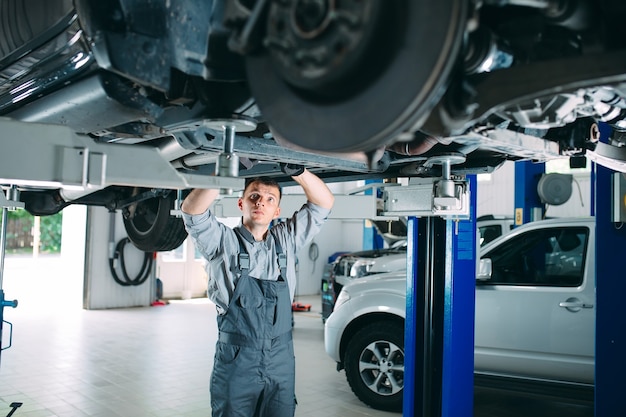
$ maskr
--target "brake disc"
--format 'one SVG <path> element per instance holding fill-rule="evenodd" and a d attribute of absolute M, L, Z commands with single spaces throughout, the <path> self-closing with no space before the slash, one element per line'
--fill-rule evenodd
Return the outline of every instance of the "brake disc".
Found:
<path fill-rule="evenodd" d="M 402 132 L 419 127 L 445 89 L 448 77 L 459 53 L 465 22 L 467 0 L 442 0 L 435 2 L 403 0 L 386 1 L 378 0 L 294 0 L 272 2 L 267 14 L 263 53 L 248 56 L 246 60 L 248 76 L 252 92 L 263 115 L 271 128 L 289 141 L 311 150 L 335 152 L 369 151 L 392 142 Z"/>

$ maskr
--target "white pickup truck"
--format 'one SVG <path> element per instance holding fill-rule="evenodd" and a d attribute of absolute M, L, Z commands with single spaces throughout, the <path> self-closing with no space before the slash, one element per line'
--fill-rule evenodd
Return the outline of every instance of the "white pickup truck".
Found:
<path fill-rule="evenodd" d="M 339 256 L 329 267 L 329 271 L 326 288 L 322 285 L 322 321 L 326 320 L 332 311 L 336 299 L 344 285 L 355 279 L 374 274 L 406 270 L 406 252 L 407 246 L 406 238 L 402 241 L 397 241 L 394 246 L 384 249 L 363 251 L 350 253 Z M 476 219 L 479 245 L 482 247 L 498 237 L 512 230 L 514 221 L 512 217 L 500 215 L 484 215 Z"/>
<path fill-rule="evenodd" d="M 483 247 L 476 279 L 475 347 L 474 360 L 475 376 L 492 379 L 506 378 L 508 382 L 540 384 L 544 386 L 575 388 L 587 392 L 594 387 L 595 289 L 595 220 L 591 217 L 537 221 L 519 227 Z M 406 287 L 406 271 L 397 272 L 373 275 L 355 280 L 343 287 L 332 313 L 325 323 L 325 350 L 338 364 L 338 369 L 345 369 L 347 380 L 357 397 L 375 409 L 401 410 L 404 379 L 404 330 Z"/>

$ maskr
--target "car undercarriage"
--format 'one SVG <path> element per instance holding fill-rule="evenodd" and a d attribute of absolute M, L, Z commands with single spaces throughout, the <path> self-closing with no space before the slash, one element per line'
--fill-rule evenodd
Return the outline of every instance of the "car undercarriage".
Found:
<path fill-rule="evenodd" d="M 431 178 L 491 172 L 507 161 L 569 158 L 571 167 L 583 167 L 589 159 L 616 171 L 626 172 L 626 67 L 625 4 L 619 0 L 440 0 L 436 2 L 401 0 L 238 0 L 192 1 L 0 0 L 0 117 L 22 122 L 63 126 L 99 145 L 152 146 L 177 171 L 196 175 L 246 178 L 269 174 L 283 184 L 294 183 L 281 170 L 281 164 L 301 164 L 327 181 L 420 177 Z M 122 182 L 99 189 L 66 189 L 62 185 L 35 186 L 8 174 L 0 175 L 2 188 L 17 187 L 28 211 L 35 215 L 55 214 L 70 204 L 98 205 L 123 212 L 130 239 L 144 251 L 169 250 L 179 245 L 186 236 L 179 218 L 168 216 L 181 190 L 151 186 L 129 186 Z M 2 153 L 9 156 L 21 138 L 0 135 Z M 165 228 L 178 230 L 171 238 L 154 243 Z"/>

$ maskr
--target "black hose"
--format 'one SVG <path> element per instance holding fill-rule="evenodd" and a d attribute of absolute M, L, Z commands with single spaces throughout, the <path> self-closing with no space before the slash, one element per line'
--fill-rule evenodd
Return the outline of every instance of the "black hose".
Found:
<path fill-rule="evenodd" d="M 144 283 L 150 275 L 153 262 L 153 254 L 150 252 L 145 252 L 143 263 L 140 271 L 135 278 L 130 278 L 127 272 L 124 260 L 124 248 L 126 244 L 130 243 L 130 238 L 124 238 L 117 243 L 113 257 L 109 257 L 109 264 L 111 273 L 114 279 L 119 285 L 126 286 L 138 286 Z M 118 257 L 120 262 L 122 275 L 123 279 L 120 278 L 116 272 L 114 262 Z"/>

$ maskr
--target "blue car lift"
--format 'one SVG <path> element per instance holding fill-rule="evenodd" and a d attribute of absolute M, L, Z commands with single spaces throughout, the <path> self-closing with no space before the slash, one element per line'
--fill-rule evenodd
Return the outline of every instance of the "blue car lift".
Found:
<path fill-rule="evenodd" d="M 545 163 L 538 163 L 530 161 L 519 161 L 515 163 L 515 198 L 514 205 L 515 209 L 514 222 L 515 227 L 532 221 L 541 220 L 545 213 L 544 205 L 541 201 L 537 191 L 537 187 L 542 174 L 545 172 Z"/>
<path fill-rule="evenodd" d="M 596 185 L 595 215 L 596 219 L 596 303 L 595 396 L 595 416 L 600 417 L 621 415 L 624 405 L 626 365 L 626 316 L 621 300 L 626 292 L 626 283 L 621 262 L 626 253 L 626 228 L 622 220 L 614 216 L 618 210 L 626 210 L 626 195 L 623 184 L 625 174 L 615 172 L 601 166 L 597 166 Z"/>
<path fill-rule="evenodd" d="M 0 345 L 0 351 L 10 348 L 12 341 L 12 324 L 9 322 L 4 320 L 4 308 L 9 307 L 16 308 L 18 303 L 17 300 L 6 300 L 3 288 L 4 268 L 4 264 L 6 248 L 7 224 L 8 210 L 24 206 L 24 203 L 17 202 L 17 189 L 13 187 L 8 190 L 7 194 L 10 196 L 7 199 L 0 188 L 0 206 L 2 214 L 1 216 L 0 237 Z M 7 323 L 10 327 L 9 338 L 9 342 L 7 346 L 3 346 L 2 336 L 4 323 Z"/>
<path fill-rule="evenodd" d="M 476 252 L 477 244 L 475 220 L 476 195 L 468 190 L 476 190 L 476 176 L 471 174 L 466 180 L 453 177 L 450 173 L 450 164 L 462 162 L 455 156 L 449 156 L 429 163 L 441 163 L 443 177 L 439 180 L 422 180 L 418 184 L 384 190 L 385 214 L 408 215 L 407 286 L 405 332 L 405 362 L 403 415 L 407 417 L 457 417 L 472 416 L 474 391 L 473 374 Z"/>

